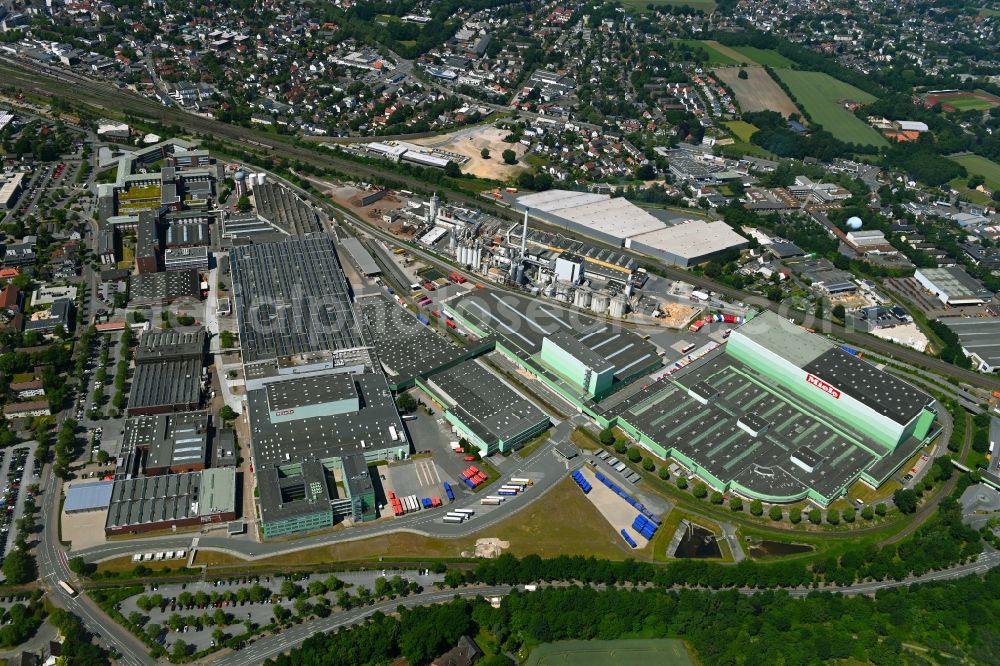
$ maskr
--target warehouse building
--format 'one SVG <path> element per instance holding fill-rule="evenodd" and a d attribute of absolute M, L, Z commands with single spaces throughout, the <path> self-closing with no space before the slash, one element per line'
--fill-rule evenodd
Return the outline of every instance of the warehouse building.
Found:
<path fill-rule="evenodd" d="M 68 515 L 95 511 L 106 510 L 110 504 L 114 481 L 98 481 L 89 483 L 74 483 L 66 492 L 66 498 L 62 510 Z"/>
<path fill-rule="evenodd" d="M 948 317 L 939 320 L 958 336 L 964 353 L 968 356 L 979 371 L 992 373 L 1000 371 L 1000 317 L 954 318 Z"/>
<path fill-rule="evenodd" d="M 154 211 L 143 211 L 139 213 L 136 235 L 135 262 L 136 272 L 140 274 L 153 273 L 157 272 L 160 267 L 159 253 L 160 249 L 158 223 L 158 213 Z"/>
<path fill-rule="evenodd" d="M 843 496 L 858 479 L 875 488 L 882 484 L 933 436 L 934 399 L 905 382 L 860 360 L 820 336 L 810 333 L 767 311 L 733 332 L 726 345 L 637 393 L 605 412 L 599 420 L 604 425 L 617 425 L 654 454 L 675 459 L 718 491 L 733 491 L 747 498 L 776 502 L 810 500 L 823 507 Z"/>
<path fill-rule="evenodd" d="M 437 373 L 425 380 L 418 380 L 419 385 L 445 407 L 445 418 L 479 449 L 480 455 L 487 456 L 498 452 L 505 453 L 521 448 L 527 441 L 548 429 L 551 423 L 548 417 L 531 402 L 516 393 L 496 376 L 474 361 L 468 361 L 457 366 Z"/>
<path fill-rule="evenodd" d="M 209 268 L 209 261 L 210 255 L 208 247 L 200 246 L 202 247 L 185 247 L 167 248 L 164 253 L 164 266 L 166 271 L 179 271 L 193 269 L 197 271 L 207 271 Z"/>
<path fill-rule="evenodd" d="M 668 264 L 687 268 L 703 263 L 731 251 L 743 249 L 749 247 L 749 240 L 734 231 L 726 222 L 718 221 L 690 220 L 679 224 L 632 236 L 625 241 L 625 246 L 631 250 L 657 258 Z"/>
<path fill-rule="evenodd" d="M 148 273 L 137 275 L 132 279 L 130 291 L 130 303 L 139 306 L 163 305 L 181 302 L 194 302 L 200 300 L 201 294 L 198 270 L 187 269 L 176 271 Z"/>
<path fill-rule="evenodd" d="M 232 467 L 177 474 L 134 478 L 114 481 L 105 527 L 106 536 L 116 536 L 226 522 L 236 519 L 236 470 Z"/>
<path fill-rule="evenodd" d="M 201 471 L 208 465 L 210 426 L 208 411 L 195 411 L 172 414 L 144 415 L 127 419 L 125 424 L 121 451 L 118 457 L 119 464 L 133 473 L 140 469 L 148 476 L 175 473 Z"/>
<path fill-rule="evenodd" d="M 947 306 L 972 306 L 986 304 L 992 300 L 993 294 L 982 284 L 970 275 L 960 266 L 938 268 L 920 268 L 915 271 L 914 277 L 925 289 Z"/>

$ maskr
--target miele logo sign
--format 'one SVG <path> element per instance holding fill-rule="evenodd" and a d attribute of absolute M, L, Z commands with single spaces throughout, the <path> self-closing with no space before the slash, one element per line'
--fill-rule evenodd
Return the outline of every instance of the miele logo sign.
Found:
<path fill-rule="evenodd" d="M 288 409 L 284 410 L 280 410 L 275 412 L 276 417 L 277 416 L 284 416 L 293 414 L 295 410 L 293 409 Z"/>
<path fill-rule="evenodd" d="M 837 399 L 841 397 L 841 392 L 826 382 L 811 374 L 807 374 L 806 381 L 816 387 Z"/>

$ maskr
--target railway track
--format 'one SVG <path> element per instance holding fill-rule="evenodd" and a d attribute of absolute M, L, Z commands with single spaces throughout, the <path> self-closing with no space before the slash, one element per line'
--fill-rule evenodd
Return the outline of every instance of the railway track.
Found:
<path fill-rule="evenodd" d="M 0 80 L 8 85 L 49 95 L 54 94 L 87 104 L 116 109 L 168 125 L 179 125 L 193 132 L 218 140 L 234 142 L 247 149 L 264 149 L 272 156 L 302 162 L 363 178 L 368 177 L 389 178 L 399 187 L 421 191 L 427 190 L 427 184 L 418 178 L 381 170 L 373 166 L 324 154 L 295 144 L 288 139 L 266 135 L 247 128 L 187 113 L 172 107 L 165 107 L 157 101 L 63 70 L 55 70 L 0 56 Z M 873 336 L 861 334 L 825 320 L 818 320 L 807 314 L 782 307 L 759 296 L 738 290 L 677 268 L 659 265 L 657 270 L 668 278 L 687 282 L 699 287 L 724 294 L 732 298 L 774 311 L 805 326 L 818 329 L 845 341 L 984 389 L 1000 391 L 1000 380 L 960 368 L 933 357 L 897 346 Z M 447 196 L 452 200 L 475 206 L 517 223 L 520 218 L 514 211 L 469 194 L 450 189 Z M 625 251 L 644 263 L 651 263 L 648 258 Z M 547 229 L 546 225 L 534 224 L 538 228 Z"/>

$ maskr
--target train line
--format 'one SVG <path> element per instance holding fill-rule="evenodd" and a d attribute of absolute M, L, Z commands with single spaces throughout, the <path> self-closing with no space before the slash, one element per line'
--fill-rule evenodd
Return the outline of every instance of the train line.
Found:
<path fill-rule="evenodd" d="M 6 84 L 32 91 L 44 91 L 48 95 L 55 94 L 87 104 L 116 109 L 167 124 L 179 125 L 195 133 L 234 143 L 248 149 L 267 150 L 269 155 L 307 163 L 363 178 L 368 177 L 388 178 L 398 185 L 410 189 L 425 190 L 428 184 L 418 178 L 381 170 L 373 166 L 317 152 L 282 139 L 257 132 L 251 129 L 184 112 L 156 101 L 74 73 L 27 63 L 7 57 L 0 57 L 0 79 Z M 770 309 L 805 326 L 814 326 L 842 340 L 987 390 L 1000 390 L 1000 382 L 993 378 L 961 368 L 922 353 L 897 346 L 874 336 L 862 334 L 824 320 L 816 320 L 811 315 L 784 308 L 759 296 L 717 283 L 710 279 L 673 267 L 658 265 L 657 270 L 667 278 L 683 281 L 760 307 Z M 511 210 L 491 203 L 475 196 L 449 189 L 447 194 L 451 200 L 475 206 L 516 222 L 520 218 Z M 649 259 L 629 252 L 643 263 L 649 263 Z M 546 225 L 534 224 L 537 228 L 547 229 Z"/>

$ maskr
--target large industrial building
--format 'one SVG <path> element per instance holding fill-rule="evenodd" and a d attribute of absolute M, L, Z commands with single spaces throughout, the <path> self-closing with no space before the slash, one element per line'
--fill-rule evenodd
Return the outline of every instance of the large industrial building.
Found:
<path fill-rule="evenodd" d="M 628 248 L 677 266 L 688 267 L 708 261 L 727 252 L 746 248 L 750 242 L 723 222 L 711 222 L 694 219 L 671 225 L 625 199 L 604 194 L 563 190 L 550 190 L 517 197 L 514 209 L 525 212 L 548 225 L 593 238 L 609 245 Z"/>
<path fill-rule="evenodd" d="M 133 478 L 115 481 L 112 489 L 105 527 L 106 536 L 134 534 L 231 521 L 236 518 L 236 469 L 231 467 L 176 474 Z"/>
<path fill-rule="evenodd" d="M 135 370 L 127 408 L 128 416 L 196 410 L 200 404 L 203 373 L 203 360 L 207 334 L 202 329 L 192 333 L 181 333 L 168 329 L 149 331 L 142 336 L 135 354 Z"/>
<path fill-rule="evenodd" d="M 600 400 L 634 379 L 647 374 L 662 364 L 657 348 L 630 331 L 614 324 L 554 305 L 488 289 L 483 289 L 454 297 L 443 304 L 445 315 L 454 319 L 461 329 L 477 336 L 494 338 L 496 348 L 568 400 L 581 408 Z"/>
<path fill-rule="evenodd" d="M 939 320 L 955 333 L 958 337 L 964 353 L 972 360 L 976 368 L 982 372 L 995 372 L 1000 371 L 1000 317 L 985 317 L 959 318 L 947 317 Z"/>
<path fill-rule="evenodd" d="M 457 366 L 434 374 L 426 380 L 418 380 L 420 386 L 445 407 L 445 418 L 484 456 L 516 450 L 532 438 L 548 429 L 550 422 L 549 417 L 527 399 L 519 395 L 492 373 L 474 361 L 467 361 Z"/>
<path fill-rule="evenodd" d="M 985 304 L 992 300 L 993 294 L 960 266 L 937 268 L 920 268 L 915 271 L 914 278 L 929 292 L 947 306 L 973 306 Z"/>
<path fill-rule="evenodd" d="M 788 502 L 808 499 L 823 507 L 840 497 L 859 479 L 875 488 L 882 484 L 934 434 L 935 400 L 907 383 L 860 360 L 820 336 L 810 333 L 767 311 L 734 331 L 725 345 L 670 376 L 651 385 L 606 411 L 599 419 L 604 424 L 618 426 L 659 457 L 673 457 L 715 489 L 734 491 L 748 498 L 777 502 Z"/>

